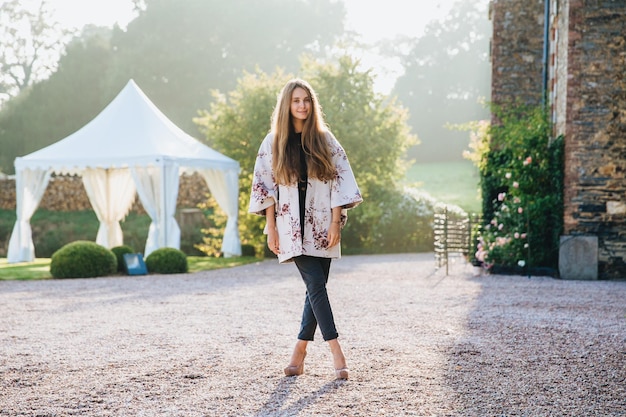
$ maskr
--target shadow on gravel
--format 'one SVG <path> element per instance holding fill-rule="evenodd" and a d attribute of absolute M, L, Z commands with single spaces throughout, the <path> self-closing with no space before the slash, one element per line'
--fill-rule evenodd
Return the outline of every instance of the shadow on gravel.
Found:
<path fill-rule="evenodd" d="M 468 279 L 480 284 L 481 291 L 468 318 L 465 333 L 450 349 L 445 380 L 455 393 L 458 415 L 523 416 L 624 416 L 626 389 L 626 282 L 610 281 L 566 281 L 545 277 L 497 276 L 481 276 Z"/>
<path fill-rule="evenodd" d="M 324 396 L 336 390 L 343 385 L 347 381 L 334 381 L 326 383 L 317 390 L 301 398 L 284 408 L 285 404 L 289 401 L 292 389 L 297 385 L 297 378 L 293 377 L 282 377 L 274 391 L 270 396 L 267 402 L 255 413 L 254 417 L 264 417 L 276 415 L 295 416 L 305 409 L 313 406 Z"/>

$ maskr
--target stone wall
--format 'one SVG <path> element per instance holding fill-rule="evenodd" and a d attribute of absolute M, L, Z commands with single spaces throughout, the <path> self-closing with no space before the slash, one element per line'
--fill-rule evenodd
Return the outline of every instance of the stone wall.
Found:
<path fill-rule="evenodd" d="M 491 49 L 492 71 L 492 87 L 491 102 L 498 104 L 519 101 L 528 104 L 540 104 L 542 100 L 542 73 L 544 10 L 544 0 L 493 0 L 491 4 L 491 17 L 493 24 L 493 29 Z"/>
<path fill-rule="evenodd" d="M 73 176 L 59 176 L 51 178 L 38 209 L 54 211 L 70 211 L 93 210 L 86 194 L 81 177 Z M 181 175 L 177 205 L 177 209 L 188 208 L 195 208 L 200 203 L 206 201 L 209 189 L 200 175 Z M 0 180 L 0 209 L 7 210 L 15 210 L 15 181 L 11 179 Z M 146 213 L 137 197 L 132 208 L 135 213 Z"/>
<path fill-rule="evenodd" d="M 622 0 L 550 0 L 551 13 L 550 52 L 550 102 L 556 134 L 564 134 L 565 141 L 564 234 L 574 236 L 596 236 L 598 240 L 598 276 L 602 279 L 626 277 L 626 165 L 626 2 Z M 501 104 L 517 100 L 531 104 L 541 104 L 542 86 L 543 28 L 544 0 L 493 0 L 491 6 L 493 24 L 492 55 L 492 102 Z"/>
<path fill-rule="evenodd" d="M 565 157 L 564 226 L 566 235 L 598 235 L 600 278 L 626 278 L 626 174 L 626 81 L 625 77 L 626 59 L 626 2 L 613 0 L 569 0 L 569 24 L 567 28 L 568 48 L 568 60 L 567 107 L 565 135 Z"/>

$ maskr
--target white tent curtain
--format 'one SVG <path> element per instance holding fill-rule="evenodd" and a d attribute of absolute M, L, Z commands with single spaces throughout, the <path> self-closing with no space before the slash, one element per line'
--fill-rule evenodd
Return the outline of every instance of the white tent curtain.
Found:
<path fill-rule="evenodd" d="M 225 257 L 237 256 L 241 256 L 241 246 L 238 229 L 238 173 L 232 170 L 226 171 L 214 169 L 200 169 L 198 171 L 202 176 L 207 184 L 212 195 L 213 195 L 221 209 L 227 214 L 228 218 L 224 233 L 221 250 Z"/>
<path fill-rule="evenodd" d="M 96 243 L 107 248 L 112 248 L 123 244 L 123 233 L 119 222 L 126 216 L 134 201 L 136 190 L 129 168 L 108 169 L 100 168 L 88 168 L 82 172 L 83 182 L 87 195 L 100 223 L 96 239 Z"/>
<path fill-rule="evenodd" d="M 159 166 L 131 167 L 131 175 L 134 180 L 138 195 L 143 206 L 151 219 L 144 255 L 146 257 L 157 248 L 168 247 L 180 249 L 180 229 L 175 219 L 175 214 L 179 183 L 179 165 L 175 163 L 163 163 Z"/>
<path fill-rule="evenodd" d="M 16 220 L 9 243 L 7 257 L 7 261 L 11 263 L 20 262 L 32 262 L 35 258 L 34 244 L 32 238 L 32 231 L 30 223 L 30 219 L 38 206 L 49 182 L 51 173 L 51 170 L 31 169 L 24 169 L 16 172 Z"/>

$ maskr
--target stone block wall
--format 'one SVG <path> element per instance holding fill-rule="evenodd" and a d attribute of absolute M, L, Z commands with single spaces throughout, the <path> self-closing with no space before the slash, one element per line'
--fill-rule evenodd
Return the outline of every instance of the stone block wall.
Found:
<path fill-rule="evenodd" d="M 520 101 L 526 104 L 540 104 L 542 100 L 542 74 L 544 10 L 544 0 L 493 0 L 491 4 L 491 19 L 493 23 L 491 50 L 492 71 L 491 102 L 498 104 Z"/>
<path fill-rule="evenodd" d="M 72 211 L 93 210 L 84 188 L 81 177 L 73 176 L 58 176 L 52 178 L 45 192 L 38 209 L 54 211 Z M 206 201 L 209 190 L 203 178 L 198 174 L 181 176 L 177 204 L 177 209 L 188 208 L 195 208 L 199 204 Z M 15 210 L 15 181 L 11 179 L 0 180 L 0 209 L 7 210 Z M 136 198 L 131 211 L 143 214 L 145 211 L 138 198 Z"/>
<path fill-rule="evenodd" d="M 569 24 L 566 29 L 568 41 L 568 69 L 565 147 L 564 229 L 567 235 L 598 235 L 599 249 L 599 278 L 626 278 L 626 184 L 626 30 L 626 2 L 614 0 L 568 0 Z"/>

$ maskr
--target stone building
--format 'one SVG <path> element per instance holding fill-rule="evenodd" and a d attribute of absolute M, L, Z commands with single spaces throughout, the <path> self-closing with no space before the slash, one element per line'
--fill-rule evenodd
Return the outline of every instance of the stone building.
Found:
<path fill-rule="evenodd" d="M 492 44 L 492 103 L 505 103 L 518 98 L 531 105 L 544 103 L 549 106 L 554 124 L 554 136 L 563 135 L 565 140 L 564 193 L 564 235 L 561 240 L 560 270 L 563 278 L 626 278 L 626 0 L 493 0 L 489 6 L 493 25 Z M 573 245 L 566 242 L 579 242 Z"/>

